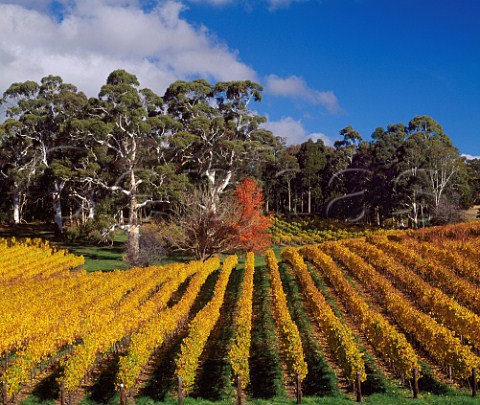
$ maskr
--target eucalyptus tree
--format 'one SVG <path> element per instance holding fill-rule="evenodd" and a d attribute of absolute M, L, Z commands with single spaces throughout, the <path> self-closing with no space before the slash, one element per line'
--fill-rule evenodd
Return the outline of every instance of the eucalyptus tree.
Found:
<path fill-rule="evenodd" d="M 168 185 L 170 180 L 175 177 L 174 168 L 167 162 L 164 150 L 164 144 L 166 137 L 177 125 L 173 119 L 164 113 L 162 99 L 149 89 L 140 89 L 137 77 L 123 70 L 114 70 L 108 77 L 106 83 L 99 92 L 99 97 L 90 99 L 83 119 L 77 120 L 73 123 L 77 136 L 85 139 L 90 156 L 97 156 L 101 162 L 100 168 L 89 166 L 89 172 L 80 177 L 82 181 L 102 188 L 113 194 L 126 196 L 129 214 L 127 230 L 128 236 L 128 259 L 136 263 L 139 256 L 140 220 L 139 213 L 146 206 L 157 203 L 168 203 L 170 199 Z M 88 161 L 82 162 L 88 166 Z"/>
<path fill-rule="evenodd" d="M 41 84 L 31 81 L 13 84 L 4 92 L 2 101 L 7 107 L 6 113 L 7 119 L 2 123 L 3 141 L 2 153 L 8 157 L 7 163 L 3 169 L 3 176 L 9 179 L 12 185 L 13 217 L 17 224 L 20 220 L 20 194 L 25 192 L 34 178 L 38 180 L 40 176 L 45 176 L 51 180 L 47 184 L 53 205 L 54 216 L 58 231 L 62 232 L 62 217 L 61 194 L 66 182 L 65 176 L 68 164 L 68 150 L 72 148 L 67 129 L 69 121 L 77 115 L 87 101 L 85 95 L 77 90 L 75 86 L 66 83 L 58 76 L 49 75 L 41 79 Z"/>
<path fill-rule="evenodd" d="M 339 132 L 343 139 L 334 142 L 334 146 L 337 151 L 342 152 L 344 159 L 351 162 L 354 154 L 358 146 L 363 139 L 361 135 L 351 126 L 347 126 Z"/>
<path fill-rule="evenodd" d="M 264 163 L 260 168 L 260 173 L 253 177 L 260 178 L 262 181 L 264 186 L 265 206 L 267 212 L 274 208 L 276 212 L 281 212 L 280 206 L 281 196 L 281 188 L 284 186 L 282 176 L 286 167 L 282 164 L 284 163 L 282 157 L 285 150 L 285 146 L 282 139 L 278 137 L 278 140 L 274 146 L 265 146 L 270 149 L 270 153 L 267 159 L 265 159 Z M 295 157 L 295 162 L 298 167 L 298 163 Z"/>
<path fill-rule="evenodd" d="M 424 140 L 425 156 L 425 167 L 430 191 L 433 201 L 435 209 L 439 207 L 442 196 L 449 185 L 452 183 L 462 161 L 459 151 L 453 144 L 449 136 L 445 134 L 442 127 L 434 120 L 430 117 L 426 116 L 417 116 L 410 121 L 409 126 L 410 137 L 419 137 Z"/>
<path fill-rule="evenodd" d="M 386 219 L 394 217 L 397 212 L 402 209 L 401 204 L 405 196 L 401 194 L 401 190 L 397 185 L 397 178 L 400 174 L 400 159 L 399 150 L 403 144 L 407 136 L 407 129 L 405 125 L 401 123 L 388 125 L 386 130 L 382 128 L 378 128 L 372 133 L 371 150 L 372 159 L 370 168 L 372 177 L 367 193 L 375 214 L 377 225 L 382 225 Z"/>
<path fill-rule="evenodd" d="M 278 171 L 275 175 L 280 181 L 280 185 L 287 191 L 286 206 L 288 209 L 288 213 L 295 211 L 294 196 L 294 191 L 295 181 L 300 170 L 298 159 L 298 155 L 300 147 L 297 145 L 291 145 L 284 149 L 280 155 L 277 163 L 278 167 Z"/>
<path fill-rule="evenodd" d="M 325 146 L 322 140 L 318 140 L 314 143 L 310 138 L 308 141 L 301 144 L 298 159 L 301 176 L 302 187 L 307 189 L 307 211 L 310 215 L 312 211 L 312 194 L 318 202 L 321 199 L 323 195 L 321 187 L 321 183 L 323 175 L 323 171 L 327 163 Z"/>
<path fill-rule="evenodd" d="M 263 169 L 262 176 L 265 186 L 265 191 L 266 207 L 267 211 L 272 208 L 278 213 L 282 212 L 287 213 L 294 211 L 294 205 L 296 186 L 300 169 L 299 163 L 297 157 L 300 149 L 300 145 L 291 145 L 286 147 L 280 143 L 273 151 L 273 159 L 266 164 Z"/>
<path fill-rule="evenodd" d="M 446 192 L 457 183 L 457 179 L 462 161 L 458 149 L 453 145 L 449 136 L 445 134 L 440 124 L 430 117 L 426 116 L 416 116 L 409 123 L 407 137 L 399 150 L 401 159 L 399 166 L 402 170 L 397 180 L 397 184 L 402 187 L 407 197 L 404 203 L 409 212 L 409 217 L 415 227 L 419 227 L 419 217 L 424 221 L 425 217 L 432 218 L 439 209 Z"/>
<path fill-rule="evenodd" d="M 171 155 L 182 171 L 188 172 L 191 179 L 205 184 L 214 209 L 224 191 L 233 180 L 237 171 L 249 166 L 253 171 L 265 155 L 270 155 L 278 141 L 269 131 L 260 128 L 260 124 L 265 123 L 265 118 L 254 113 L 250 106 L 252 102 L 260 102 L 262 86 L 250 81 L 220 82 L 213 85 L 201 79 L 190 82 L 178 81 L 169 86 L 164 96 L 167 110 L 181 125 L 168 139 L 168 144 Z"/>
<path fill-rule="evenodd" d="M 37 96 L 39 87 L 37 83 L 31 81 L 22 83 L 15 83 L 4 93 L 2 101 L 4 103 L 10 102 L 12 105 L 7 110 L 7 118 L 0 127 L 1 137 L 1 146 L 0 150 L 1 162 L 1 174 L 4 185 L 6 183 L 12 200 L 13 218 L 13 223 L 19 224 L 22 218 L 21 205 L 21 200 L 26 198 L 26 192 L 28 185 L 36 172 L 38 163 L 35 157 L 35 150 L 33 141 L 34 127 L 33 122 L 27 114 L 28 109 L 28 105 L 33 103 Z"/>
<path fill-rule="evenodd" d="M 325 168 L 323 182 L 323 188 L 326 193 L 326 217 L 333 216 L 344 218 L 348 218 L 352 202 L 352 197 L 356 197 L 357 192 L 351 193 L 348 189 L 348 176 L 352 175 L 351 167 L 353 159 L 358 147 L 362 140 L 361 136 L 352 126 L 348 126 L 339 131 L 343 139 L 334 142 L 334 148 L 328 148 L 326 154 L 327 160 L 327 164 Z"/>
<path fill-rule="evenodd" d="M 365 222 L 370 224 L 375 221 L 375 209 L 372 198 L 371 189 L 374 178 L 373 165 L 373 156 L 371 144 L 366 141 L 361 141 L 358 145 L 353 155 L 351 164 L 347 170 L 348 174 L 345 180 L 345 185 L 348 193 L 341 203 L 346 207 L 348 216 L 345 218 L 351 222 Z"/>

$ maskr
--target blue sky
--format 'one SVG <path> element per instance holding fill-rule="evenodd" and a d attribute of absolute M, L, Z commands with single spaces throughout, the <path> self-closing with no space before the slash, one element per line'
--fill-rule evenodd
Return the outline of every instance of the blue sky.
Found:
<path fill-rule="evenodd" d="M 401 122 L 406 123 L 416 115 L 430 115 L 440 123 L 462 153 L 480 156 L 480 0 L 474 0 L 262 0 L 186 0 L 182 1 L 126 0 L 63 0 L 54 2 L 47 0 L 0 0 L 0 72 L 0 92 L 15 80 L 37 80 L 49 73 L 59 74 L 91 95 L 95 95 L 111 70 L 125 68 L 138 76 L 142 84 L 160 93 L 174 80 L 204 77 L 211 81 L 245 79 L 254 79 L 265 87 L 263 101 L 254 107 L 269 118 L 268 127 L 292 143 L 301 143 L 310 137 L 323 139 L 328 143 L 334 141 L 342 128 L 350 124 L 367 139 L 376 127 Z"/>

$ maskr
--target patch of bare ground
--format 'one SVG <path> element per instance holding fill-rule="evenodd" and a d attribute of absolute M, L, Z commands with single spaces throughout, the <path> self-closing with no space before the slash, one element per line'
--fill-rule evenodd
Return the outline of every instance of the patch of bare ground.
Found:
<path fill-rule="evenodd" d="M 477 218 L 478 213 L 480 209 L 480 205 L 476 205 L 466 210 L 461 211 L 466 220 L 473 220 Z"/>
<path fill-rule="evenodd" d="M 118 357 L 122 352 L 123 348 L 120 352 L 110 352 L 101 357 L 80 382 L 77 388 L 66 393 L 66 400 L 69 405 L 73 405 L 81 403 L 87 395 L 97 402 L 103 402 L 115 394 L 115 388 L 114 384 L 118 361 Z M 56 403 L 60 403 L 60 392 L 59 381 L 61 378 L 61 368 L 58 360 L 36 375 L 31 381 L 24 385 L 18 394 L 16 394 L 10 403 L 17 404 L 32 396 L 41 401 L 52 401 Z"/>
<path fill-rule="evenodd" d="M 101 357 L 90 370 L 82 381 L 77 389 L 73 390 L 67 394 L 67 400 L 69 405 L 74 405 L 80 403 L 86 396 L 90 397 L 93 401 L 101 403 L 106 402 L 113 396 L 115 395 L 115 379 L 118 369 L 118 365 L 119 357 L 126 352 L 126 347 L 122 347 L 117 350 L 109 352 Z"/>

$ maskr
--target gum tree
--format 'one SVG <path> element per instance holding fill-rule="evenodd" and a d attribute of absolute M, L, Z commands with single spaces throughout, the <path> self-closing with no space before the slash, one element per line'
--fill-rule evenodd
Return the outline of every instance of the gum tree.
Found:
<path fill-rule="evenodd" d="M 140 222 L 139 213 L 142 208 L 155 203 L 168 203 L 167 183 L 174 175 L 174 171 L 165 158 L 163 147 L 164 138 L 176 124 L 162 109 L 162 99 L 149 89 L 140 89 L 137 77 L 123 70 L 116 70 L 109 75 L 105 85 L 100 89 L 99 97 L 90 99 L 83 119 L 74 123 L 77 136 L 84 137 L 90 153 L 103 155 L 101 167 L 108 168 L 108 173 L 103 170 L 93 171 L 80 179 L 101 188 L 115 195 L 123 195 L 127 201 L 129 216 L 126 228 L 128 235 L 127 249 L 129 261 L 136 262 L 139 257 Z"/>
<path fill-rule="evenodd" d="M 177 81 L 168 88 L 164 97 L 167 110 L 182 126 L 167 139 L 171 155 L 182 170 L 187 172 L 193 181 L 205 184 L 214 209 L 224 191 L 235 178 L 236 172 L 242 168 L 255 165 L 266 155 L 270 153 L 277 141 L 269 131 L 259 127 L 266 120 L 252 111 L 251 102 L 260 102 L 262 86 L 250 81 L 220 82 L 213 85 L 204 80 L 196 80 L 191 82 Z"/>
<path fill-rule="evenodd" d="M 63 82 L 62 77 L 50 75 L 43 78 L 40 84 L 30 81 L 12 84 L 3 95 L 2 101 L 7 107 L 6 114 L 7 118 L 2 125 L 3 140 L 2 151 L 5 163 L 2 169 L 3 177 L 9 179 L 12 185 L 13 217 L 15 223 L 20 222 L 20 195 L 26 193 L 28 186 L 34 178 L 42 179 L 49 191 L 53 207 L 55 223 L 57 227 L 57 231 L 61 233 L 63 228 L 62 215 L 61 195 L 66 183 L 65 170 L 68 165 L 68 149 L 72 148 L 67 123 L 81 111 L 86 102 L 86 97 L 75 86 Z"/>

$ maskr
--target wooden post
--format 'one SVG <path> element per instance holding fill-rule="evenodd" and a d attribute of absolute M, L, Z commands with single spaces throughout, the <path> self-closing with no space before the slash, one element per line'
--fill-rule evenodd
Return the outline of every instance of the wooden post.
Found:
<path fill-rule="evenodd" d="M 472 397 L 476 397 L 477 393 L 477 377 L 476 368 L 473 368 L 472 371 Z"/>
<path fill-rule="evenodd" d="M 413 368 L 413 398 L 418 398 L 419 387 L 418 384 L 418 370 L 417 368 Z"/>
<path fill-rule="evenodd" d="M 298 372 L 297 371 L 296 386 L 297 404 L 301 404 L 302 402 L 302 393 L 301 378 L 301 374 Z"/>
<path fill-rule="evenodd" d="M 179 375 L 178 378 L 178 404 L 181 405 L 183 404 L 183 384 L 182 379 Z"/>
<path fill-rule="evenodd" d="M 448 377 L 451 381 L 453 379 L 453 375 L 452 368 L 449 364 L 448 369 Z"/>
<path fill-rule="evenodd" d="M 123 383 L 121 383 L 120 386 L 120 405 L 125 405 L 127 404 L 127 400 L 126 396 L 125 387 Z"/>
<path fill-rule="evenodd" d="M 361 374 L 358 370 L 356 373 L 355 389 L 356 393 L 356 402 L 362 402 L 361 383 Z"/>
<path fill-rule="evenodd" d="M 7 386 L 5 381 L 2 381 L 2 403 L 3 405 L 7 405 Z"/>
<path fill-rule="evenodd" d="M 241 373 L 238 373 L 237 376 L 237 400 L 236 404 L 238 405 L 242 405 L 242 384 Z"/>
<path fill-rule="evenodd" d="M 62 378 L 60 389 L 60 403 L 61 405 L 65 405 L 65 382 Z"/>

